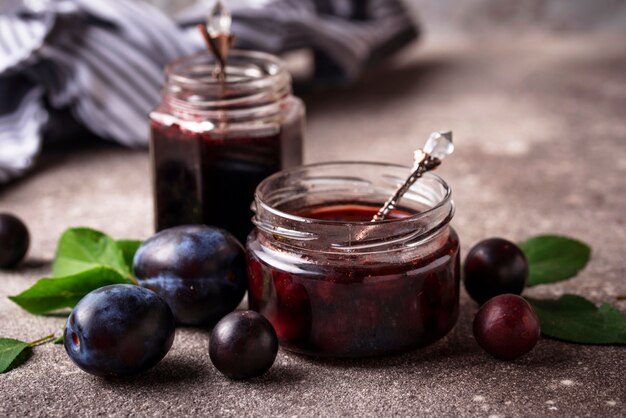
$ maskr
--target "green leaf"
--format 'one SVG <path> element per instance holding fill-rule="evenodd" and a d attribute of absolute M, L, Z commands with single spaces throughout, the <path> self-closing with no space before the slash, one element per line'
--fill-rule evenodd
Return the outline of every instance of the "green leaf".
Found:
<path fill-rule="evenodd" d="M 7 338 L 0 338 L 0 373 L 4 373 L 24 362 L 27 357 L 28 351 L 30 351 L 30 347 L 28 343 L 13 339 Z"/>
<path fill-rule="evenodd" d="M 529 276 L 527 286 L 559 282 L 573 277 L 586 266 L 590 258 L 591 252 L 591 248 L 584 243 L 574 239 L 562 236 L 548 235 L 534 237 L 519 245 L 522 250 L 528 259 L 529 269 Z"/>
<path fill-rule="evenodd" d="M 61 330 L 60 336 L 58 338 L 54 339 L 53 344 L 63 344 L 64 342 L 64 337 L 65 325 L 64 325 Z"/>
<path fill-rule="evenodd" d="M 86 271 L 96 267 L 106 266 L 116 270 L 121 274 L 125 276 L 130 276 L 131 271 L 126 264 L 124 254 L 113 239 L 104 233 L 88 228 L 73 228 L 65 231 L 59 240 L 57 251 L 52 267 L 53 276 L 58 277 L 67 276 Z"/>
<path fill-rule="evenodd" d="M 78 301 L 88 293 L 103 286 L 115 284 L 134 284 L 131 280 L 116 270 L 109 267 L 100 266 L 72 275 L 60 278 L 45 278 L 41 279 L 28 289 L 18 295 L 8 297 L 13 301 L 27 311 L 34 314 L 42 314 L 64 308 L 73 308 Z"/>
<path fill-rule="evenodd" d="M 124 260 L 127 267 L 128 271 L 132 272 L 132 269 L 134 256 L 137 250 L 142 243 L 142 241 L 136 240 L 117 240 L 116 243 L 118 247 L 121 251 L 123 255 Z"/>
<path fill-rule="evenodd" d="M 605 303 L 599 308 L 590 301 L 581 296 L 567 294 L 558 299 L 546 300 L 527 298 L 540 318 L 541 332 L 547 336 L 565 341 L 586 344 L 626 344 L 626 316 L 610 304 Z"/>

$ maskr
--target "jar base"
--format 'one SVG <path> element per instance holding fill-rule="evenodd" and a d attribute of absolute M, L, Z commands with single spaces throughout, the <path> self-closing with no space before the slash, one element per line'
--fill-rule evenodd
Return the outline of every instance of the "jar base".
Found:
<path fill-rule="evenodd" d="M 395 356 L 405 354 L 429 347 L 438 342 L 448 335 L 453 329 L 457 322 L 459 314 L 458 310 L 454 315 L 452 324 L 445 331 L 438 335 L 429 339 L 411 344 L 404 347 L 398 347 L 391 349 L 384 349 L 367 352 L 338 352 L 334 353 L 307 349 L 301 346 L 294 346 L 279 340 L 280 348 L 291 353 L 312 358 L 329 359 L 364 359 L 382 357 Z"/>

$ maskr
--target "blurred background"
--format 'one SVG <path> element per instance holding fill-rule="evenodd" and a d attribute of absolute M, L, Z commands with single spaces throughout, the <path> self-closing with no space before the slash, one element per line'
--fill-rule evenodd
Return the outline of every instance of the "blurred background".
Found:
<path fill-rule="evenodd" d="M 620 0 L 466 0 L 461 2 L 453 0 L 402 0 L 408 9 L 424 28 L 424 32 L 430 36 L 469 34 L 478 35 L 499 32 L 503 35 L 514 35 L 516 31 L 528 32 L 545 31 L 553 32 L 584 31 L 623 31 L 626 25 L 626 3 Z M 149 0 L 152 4 L 172 15 L 195 3 L 193 0 Z M 229 0 L 227 4 L 245 4 L 262 6 L 271 0 Z M 209 0 L 201 0 L 209 6 L 213 3 Z"/>
<path fill-rule="evenodd" d="M 619 0 L 509 0 L 469 0 L 460 2 L 452 0 L 429 1 L 425 0 L 406 0 L 406 4 L 423 24 L 425 33 L 433 36 L 459 34 L 499 34 L 504 37 L 514 37 L 525 32 L 550 32 L 554 33 L 600 31 L 623 31 L 626 25 L 626 3 Z"/>
<path fill-rule="evenodd" d="M 390 107 L 386 114 L 397 121 L 350 132 L 367 136 L 367 148 L 357 149 L 353 158 L 367 158 L 392 137 L 410 132 L 420 138 L 426 133 L 417 127 L 442 124 L 427 117 L 433 112 L 433 102 L 407 120 L 399 115 L 408 113 L 407 97 L 412 106 L 420 106 L 417 96 L 428 96 L 431 90 L 422 85 L 452 73 L 456 75 L 432 90 L 438 98 L 448 96 L 451 112 L 457 103 L 469 114 L 461 121 L 463 125 L 498 115 L 490 114 L 507 106 L 512 114 L 530 116 L 534 109 L 523 109 L 524 95 L 517 95 L 516 103 L 498 103 L 510 100 L 517 82 L 530 89 L 551 82 L 539 70 L 560 57 L 593 54 L 599 78 L 596 88 L 619 96 L 622 82 L 598 73 L 621 71 L 615 55 L 620 55 L 626 30 L 626 2 L 618 0 L 468 0 L 464 2 L 415 0 L 309 0 L 295 3 L 282 0 L 224 0 L 225 5 L 234 12 L 234 23 L 239 47 L 264 50 L 284 56 L 295 78 L 296 92 L 308 102 L 312 118 L 320 105 L 344 110 L 332 132 L 317 133 L 313 123 L 310 141 L 320 144 L 326 137 L 334 141 L 337 132 L 343 134 L 341 123 L 351 124 L 351 108 L 363 119 L 372 95 Z M 162 74 L 147 81 L 149 93 L 136 115 L 128 115 L 131 126 L 127 135 L 114 132 L 106 120 L 98 124 L 88 107 L 108 108 L 106 96 L 100 97 L 102 103 L 81 104 L 98 75 L 88 64 L 87 53 L 102 42 L 91 34 L 103 29 L 118 32 L 121 42 L 138 47 L 132 51 L 139 61 L 151 62 L 154 74 L 173 58 L 205 48 L 195 28 L 213 6 L 214 0 L 146 0 L 164 12 L 164 16 L 128 4 L 143 4 L 143 0 L 106 3 L 100 0 L 2 0 L 0 7 L 0 48 L 6 55 L 0 58 L 0 127 L 12 134 L 0 134 L 0 146 L 6 151 L 0 157 L 0 186 L 34 169 L 42 147 L 71 146 L 100 137 L 132 147 L 146 146 L 148 134 L 143 118 L 158 101 Z M 155 47 L 133 38 L 133 30 L 155 32 L 179 45 L 177 53 L 154 53 Z M 313 146 L 306 149 L 308 161 L 348 158 L 340 147 Z M 30 106 L 30 128 L 16 126 L 21 113 L 13 112 L 29 90 L 40 109 Z M 479 86 L 483 90 L 481 115 L 471 115 L 479 109 L 467 103 L 474 100 L 465 93 Z M 332 43 L 347 42 L 346 34 L 366 42 L 333 50 Z M 504 152 L 526 147 L 517 140 L 497 143 Z M 588 86 L 591 80 L 579 79 L 568 69 L 576 83 Z M 345 96 L 358 95 L 361 100 L 340 100 Z M 487 138 L 492 127 L 482 124 Z M 37 85 L 44 90 L 37 95 L 33 91 Z M 468 125 L 467 135 L 478 134 Z M 546 123 L 545 130 L 555 129 L 552 123 Z M 475 77 L 483 73 L 482 85 Z M 606 51 L 613 58 L 601 58 Z M 477 68 L 484 65 L 490 67 L 487 71 Z M 531 116 L 524 124 L 533 124 Z"/>
<path fill-rule="evenodd" d="M 592 228 L 599 223 L 623 230 L 623 180 L 626 176 L 626 4 L 624 0 L 403 0 L 406 15 L 414 24 L 417 36 L 378 54 L 375 60 L 357 63 L 355 77 L 309 79 L 315 56 L 304 48 L 285 54 L 299 79 L 297 92 L 308 106 L 304 151 L 305 163 L 334 160 L 375 160 L 409 164 L 410 155 L 433 131 L 453 129 L 457 146 L 455 156 L 438 170 L 452 184 L 460 212 L 455 220 L 468 243 L 501 230 L 503 235 L 525 237 L 530 227 L 537 230 L 584 230 L 581 236 L 604 234 Z M 51 252 L 58 234 L 69 225 L 84 224 L 100 227 L 118 236 L 147 236 L 152 230 L 149 162 L 145 147 L 125 147 L 96 139 L 93 131 L 71 121 L 66 112 L 60 112 L 49 127 L 48 138 L 24 163 L 27 167 L 11 182 L 0 185 L 0 205 L 21 212 L 44 229 L 49 227 L 49 242 L 37 243 L 45 253 Z M 318 0 L 288 4 L 315 4 L 324 20 L 330 11 L 338 28 L 354 23 L 348 11 L 370 9 L 387 1 Z M 178 18 L 196 4 L 186 0 L 150 0 L 169 16 Z M 263 11 L 275 2 L 268 0 L 224 0 L 225 5 L 235 10 L 241 6 Z M 4 16 L 27 2 L 46 8 L 45 0 L 3 0 Z M 286 27 L 267 21 L 267 16 L 248 27 L 263 27 L 280 37 Z M 51 2 L 58 5 L 75 4 L 100 10 L 109 2 L 84 0 Z M 16 96 L 13 84 L 0 90 L 0 103 L 5 109 Z M 190 29 L 181 44 L 205 48 L 196 32 Z M 12 142 L 0 138 L 0 163 L 7 160 Z M 204 17 L 214 2 L 204 0 L 191 16 Z M 472 220 L 488 207 L 504 207 L 510 210 L 492 211 L 477 223 Z M 158 19 L 140 13 L 131 16 L 156 24 Z M 137 127 L 147 132 L 148 119 L 142 115 Z M 509 223 L 512 209 L 526 214 Z M 154 103 L 159 102 L 159 82 L 154 83 Z M 123 200 L 110 198 L 122 190 L 127 191 Z M 376 33 L 376 24 L 369 24 L 367 33 Z M 11 36 L 0 23 L 0 35 Z M 578 220 L 586 216 L 589 222 L 583 225 Z M 69 29 L 60 25 L 54 33 Z M 235 22 L 243 23 L 235 11 Z M 317 27 L 317 36 L 326 29 Z M 0 64 L 8 62 L 0 54 Z M 46 74 L 46 66 L 36 67 Z"/>

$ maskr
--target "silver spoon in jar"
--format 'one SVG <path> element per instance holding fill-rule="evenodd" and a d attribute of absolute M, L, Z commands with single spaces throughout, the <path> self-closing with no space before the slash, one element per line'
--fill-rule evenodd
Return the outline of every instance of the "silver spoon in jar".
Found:
<path fill-rule="evenodd" d="M 414 163 L 412 171 L 410 175 L 406 180 L 386 202 L 372 219 L 371 222 L 375 222 L 384 220 L 391 210 L 395 208 L 402 197 L 410 188 L 415 182 L 427 172 L 433 170 L 440 165 L 444 158 L 453 153 L 454 147 L 452 140 L 452 131 L 446 132 L 436 132 L 432 133 L 422 149 L 417 149 L 414 153 Z"/>

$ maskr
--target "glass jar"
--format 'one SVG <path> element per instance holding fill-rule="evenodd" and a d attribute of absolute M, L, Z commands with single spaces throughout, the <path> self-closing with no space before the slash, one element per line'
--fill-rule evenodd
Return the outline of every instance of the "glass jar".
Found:
<path fill-rule="evenodd" d="M 249 279 L 249 306 L 271 320 L 283 348 L 308 355 L 343 357 L 362 357 L 402 352 L 432 343 L 448 333 L 457 320 L 459 305 L 460 254 L 458 235 L 449 225 L 455 211 L 450 188 L 440 177 L 429 173 L 413 185 L 401 201 L 401 205 L 383 221 L 372 223 L 371 218 L 409 174 L 410 167 L 376 163 L 341 162 L 303 166 L 280 172 L 263 181 L 256 190 L 253 221 L 256 227 L 247 240 Z"/>
<path fill-rule="evenodd" d="M 182 224 L 208 224 L 221 227 L 231 232 L 243 243 L 252 228 L 250 207 L 256 187 L 261 180 L 275 172 L 301 163 L 304 108 L 302 101 L 292 95 L 291 78 L 282 61 L 273 55 L 258 52 L 233 50 L 229 56 L 225 83 L 217 79 L 215 59 L 208 53 L 195 54 L 173 62 L 166 68 L 166 79 L 161 102 L 150 115 L 152 136 L 150 144 L 156 231 Z"/>

